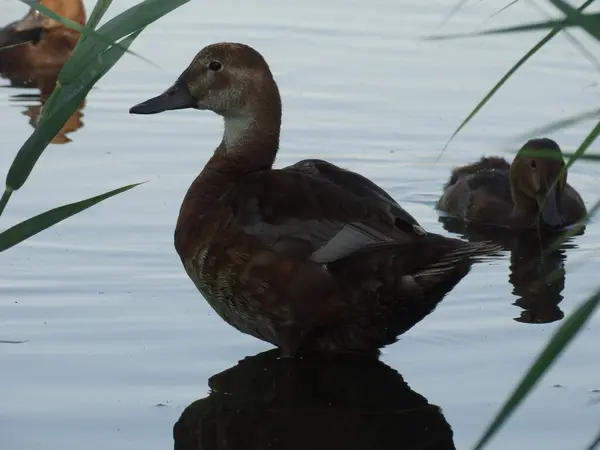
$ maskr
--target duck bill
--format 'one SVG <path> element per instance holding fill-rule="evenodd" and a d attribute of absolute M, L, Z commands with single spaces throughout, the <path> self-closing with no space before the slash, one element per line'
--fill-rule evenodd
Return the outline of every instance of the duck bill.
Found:
<path fill-rule="evenodd" d="M 0 49 L 8 47 L 12 47 L 30 42 L 36 44 L 40 42 L 44 28 L 44 24 L 45 20 L 42 14 L 35 10 L 31 10 L 23 19 L 10 24 L 0 31 Z"/>
<path fill-rule="evenodd" d="M 540 195 L 538 198 L 538 202 L 543 222 L 552 227 L 558 228 L 564 224 L 558 209 L 557 198 L 557 185 L 555 185 L 547 191 L 546 195 Z"/>
<path fill-rule="evenodd" d="M 182 78 L 160 95 L 147 100 L 130 108 L 129 112 L 132 114 L 155 114 L 170 110 L 193 108 L 197 107 L 196 102 L 190 92 L 186 82 Z"/>

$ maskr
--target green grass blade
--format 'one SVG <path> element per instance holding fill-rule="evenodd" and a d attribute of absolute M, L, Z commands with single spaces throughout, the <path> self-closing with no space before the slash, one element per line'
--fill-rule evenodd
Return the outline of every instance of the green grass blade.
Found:
<path fill-rule="evenodd" d="M 144 28 L 175 9 L 190 1 L 191 0 L 144 0 L 144 1 L 130 8 L 103 24 L 97 31 L 111 40 L 116 41 L 129 34 L 140 29 Z M 81 43 L 81 57 L 76 60 L 68 61 L 63 68 L 65 79 L 69 79 L 79 72 L 79 67 L 86 67 L 101 48 L 101 43 L 90 40 L 83 40 Z"/>
<path fill-rule="evenodd" d="M 437 163 L 449 145 L 460 132 L 490 100 L 496 93 L 520 67 L 521 67 L 535 54 L 545 45 L 561 31 L 562 27 L 557 27 L 551 31 L 535 45 L 522 57 L 509 70 L 494 86 L 475 107 L 463 120 L 447 141 L 442 150 L 434 162 L 434 164 Z M 579 7 L 579 11 L 583 11 L 596 0 L 588 0 Z"/>
<path fill-rule="evenodd" d="M 597 138 L 600 133 L 600 120 L 588 135 L 581 144 L 574 154 L 568 159 L 567 163 L 561 172 L 560 176 L 579 158 L 584 154 L 591 145 Z"/>
<path fill-rule="evenodd" d="M 534 136 L 540 136 L 559 130 L 572 126 L 577 123 L 588 120 L 597 119 L 600 115 L 600 109 L 593 109 L 595 110 L 588 111 L 549 123 L 549 124 L 532 130 L 526 133 L 521 134 L 515 138 L 515 141 L 520 141 L 528 139 Z"/>
<path fill-rule="evenodd" d="M 577 156 L 578 159 L 587 160 L 595 162 L 600 162 L 600 154 L 585 154 L 583 155 Z M 568 157 L 572 157 L 576 155 L 575 153 L 563 152 L 563 155 Z"/>
<path fill-rule="evenodd" d="M 450 20 L 458 11 L 464 7 L 464 5 L 469 1 L 467 0 L 459 0 L 455 5 L 442 20 L 440 26 L 442 26 Z"/>
<path fill-rule="evenodd" d="M 68 118 L 74 113 L 94 84 L 107 73 L 122 56 L 127 48 L 139 34 L 142 30 L 123 38 L 121 47 L 113 46 L 97 57 L 96 64 L 80 75 L 76 83 L 66 86 L 58 86 L 50 97 L 57 97 L 55 107 L 48 111 L 43 111 L 36 128 L 18 152 L 8 172 L 6 180 L 6 186 L 13 190 L 17 190 L 23 186 L 41 155 L 56 134 L 61 129 Z"/>
<path fill-rule="evenodd" d="M 93 10 L 87 22 L 87 26 L 93 29 L 95 29 L 102 18 L 114 0 L 97 0 Z"/>
<path fill-rule="evenodd" d="M 519 384 L 473 448 L 478 450 L 482 449 L 499 430 L 516 409 L 519 404 L 523 401 L 572 340 L 578 334 L 594 312 L 600 302 L 600 289 L 585 301 L 568 317 L 554 334 L 539 356 L 524 376 Z"/>
<path fill-rule="evenodd" d="M 563 19 L 557 19 L 555 20 L 549 20 L 541 22 L 535 22 L 527 24 L 507 27 L 496 28 L 488 30 L 466 33 L 460 33 L 449 35 L 436 35 L 426 36 L 421 39 L 426 40 L 446 40 L 459 38 L 483 36 L 502 34 L 512 34 L 522 32 L 536 31 L 545 30 L 558 27 L 564 28 L 571 27 L 579 27 L 578 23 L 572 23 L 571 21 Z M 588 14 L 579 14 L 585 18 L 585 23 L 594 23 L 597 25 L 600 20 L 600 13 L 592 13 Z"/>
<path fill-rule="evenodd" d="M 596 13 L 594 18 L 590 15 L 582 14 L 578 11 L 563 1 L 561 0 L 547 0 L 551 3 L 558 9 L 566 15 L 568 21 L 580 27 L 596 39 L 600 41 L 600 16 Z"/>
<path fill-rule="evenodd" d="M 563 29 L 563 34 L 566 39 L 570 41 L 575 48 L 580 51 L 580 52 L 596 69 L 596 70 L 600 71 L 600 62 L 591 51 L 590 51 L 573 35 L 569 29 Z M 549 14 L 535 2 L 528 3 L 533 7 L 537 9 L 541 14 L 546 15 L 547 18 L 550 18 Z M 581 7 L 577 8 L 580 12 Z"/>
<path fill-rule="evenodd" d="M 115 43 L 106 37 L 87 26 L 83 26 L 57 14 L 50 9 L 34 0 L 20 0 L 20 1 L 37 10 L 43 14 L 53 19 L 67 27 L 76 30 L 86 37 L 90 37 L 103 43 L 107 47 L 111 45 L 120 45 Z M 132 52 L 130 53 L 143 59 L 142 57 Z"/>
<path fill-rule="evenodd" d="M 102 201 L 131 189 L 143 183 L 136 183 L 113 190 L 100 195 L 83 200 L 78 202 L 65 205 L 52 209 L 26 220 L 8 229 L 0 234 L 0 252 L 4 251 L 48 228 L 72 216 L 81 212 Z"/>
<path fill-rule="evenodd" d="M 0 199 L 0 214 L 1 216 L 12 194 L 13 190 L 8 187 L 6 187 L 1 198 Z"/>
<path fill-rule="evenodd" d="M 599 447 L 600 447 L 600 430 L 592 442 L 585 450 L 594 450 Z"/>

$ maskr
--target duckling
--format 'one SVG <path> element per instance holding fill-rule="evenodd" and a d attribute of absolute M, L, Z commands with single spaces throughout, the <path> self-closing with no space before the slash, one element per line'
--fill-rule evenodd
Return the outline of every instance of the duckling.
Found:
<path fill-rule="evenodd" d="M 0 51 L 0 74 L 10 77 L 18 76 L 24 79 L 37 77 L 40 73 L 53 72 L 57 73 L 70 56 L 79 38 L 79 32 L 71 29 L 31 8 L 23 18 L 12 23 L 0 30 L 0 48 L 8 46 Z M 81 0 L 36 0 L 41 4 L 47 7 L 56 13 L 81 25 L 85 25 L 86 17 L 85 9 Z"/>
<path fill-rule="evenodd" d="M 511 164 L 501 157 L 484 157 L 472 164 L 455 168 L 444 187 L 444 191 L 436 205 L 438 209 L 452 216 L 465 221 L 512 229 L 534 229 L 538 227 L 548 230 L 558 229 L 571 225 L 584 219 L 587 213 L 585 205 L 579 193 L 566 182 L 567 172 L 559 179 L 560 174 L 565 165 L 562 152 L 558 144 L 549 138 L 531 139 L 523 145 Z"/>
<path fill-rule="evenodd" d="M 190 186 L 182 202 L 174 234 L 175 248 L 189 277 L 206 300 L 222 319 L 238 330 L 279 347 L 283 357 L 293 357 L 309 352 L 374 355 L 433 311 L 438 303 L 468 272 L 473 262 L 502 248 L 488 242 L 471 243 L 426 232 L 382 189 L 362 176 L 328 163 L 322 164 L 309 159 L 285 169 L 273 169 L 279 147 L 282 107 L 279 91 L 268 64 L 258 51 L 242 43 L 215 43 L 202 49 L 173 85 L 162 94 L 132 107 L 131 114 L 153 114 L 187 108 L 212 111 L 224 118 L 224 133 L 221 141 L 201 172 Z"/>

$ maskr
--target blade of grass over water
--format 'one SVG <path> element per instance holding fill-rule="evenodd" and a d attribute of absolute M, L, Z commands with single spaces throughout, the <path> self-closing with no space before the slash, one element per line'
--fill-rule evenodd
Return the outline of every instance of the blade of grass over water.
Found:
<path fill-rule="evenodd" d="M 577 50 L 581 52 L 584 57 L 596 68 L 596 70 L 600 71 L 600 62 L 594 55 L 591 51 L 590 51 L 573 35 L 569 29 L 565 28 L 561 30 L 563 31 L 563 35 Z M 528 4 L 544 15 L 548 18 L 551 18 L 548 13 L 535 2 L 529 2 Z M 580 7 L 578 10 L 582 9 Z"/>
<path fill-rule="evenodd" d="M 507 82 L 509 78 L 546 44 L 560 32 L 563 28 L 562 26 L 558 26 L 549 33 L 535 45 L 522 57 L 517 62 L 492 88 L 467 116 L 452 134 L 444 146 L 442 150 L 434 162 L 434 166 L 437 163 L 449 145 L 458 134 L 475 116 L 489 101 L 502 86 Z M 578 10 L 583 11 L 596 0 L 588 0 L 580 6 Z"/>
<path fill-rule="evenodd" d="M 24 221 L 0 233 L 0 253 L 14 246 L 40 232 L 72 216 L 81 212 L 102 201 L 136 187 L 143 183 L 136 183 L 119 188 L 94 197 L 89 198 L 78 202 L 65 205 L 52 209 Z"/>
<path fill-rule="evenodd" d="M 599 431 L 595 438 L 592 442 L 585 450 L 595 450 L 596 448 L 600 448 L 600 429 Z"/>
<path fill-rule="evenodd" d="M 528 139 L 535 136 L 539 136 L 543 135 L 572 126 L 580 122 L 600 118 L 600 108 L 574 115 L 567 118 L 555 121 L 543 126 L 522 134 L 518 135 L 512 139 L 517 142 Z M 584 155 L 580 156 L 584 158 Z M 563 152 L 563 154 L 567 154 Z"/>
<path fill-rule="evenodd" d="M 108 72 L 124 54 L 124 49 L 128 48 L 142 30 L 132 34 L 121 41 L 123 45 L 111 47 L 102 54 L 97 56 L 96 65 L 90 67 L 69 85 L 63 87 L 58 85 L 48 101 L 51 106 L 43 111 L 36 128 L 18 152 L 7 174 L 5 194 L 19 189 L 25 183 L 37 161 L 50 142 L 63 126 L 66 121 L 76 110 L 94 84 Z"/>
<path fill-rule="evenodd" d="M 591 36 L 600 41 L 600 14 L 590 15 L 582 14 L 578 11 L 563 1 L 561 0 L 547 0 L 551 3 L 558 9 L 563 12 L 569 21 L 581 28 L 591 35 Z"/>
<path fill-rule="evenodd" d="M 572 340 L 578 334 L 594 312 L 600 302 L 600 288 L 579 306 L 563 323 L 553 335 L 539 356 L 524 376 L 519 384 L 475 445 L 474 450 L 481 450 L 501 428 L 516 409 L 519 404 L 523 401 Z"/>
<path fill-rule="evenodd" d="M 112 41 L 118 40 L 134 32 L 144 28 L 175 9 L 189 2 L 191 0 L 144 0 L 144 1 L 130 8 L 111 19 L 101 26 L 97 31 Z M 75 78 L 80 71 L 82 67 L 86 67 L 100 51 L 102 47 L 102 43 L 88 39 L 82 39 L 77 59 L 73 58 L 66 63 L 58 78 L 61 83 L 66 83 Z"/>
<path fill-rule="evenodd" d="M 119 46 L 106 37 L 100 34 L 88 26 L 83 26 L 66 18 L 59 15 L 44 5 L 33 0 L 19 0 L 23 3 L 45 15 L 53 19 L 67 27 L 75 30 L 88 37 L 99 40 L 107 46 L 114 45 L 112 44 Z M 137 56 L 141 58 L 138 54 Z"/>
<path fill-rule="evenodd" d="M 442 20 L 440 24 L 440 26 L 442 26 L 446 23 L 467 3 L 468 3 L 468 0 L 459 0 L 455 5 Z"/>
<path fill-rule="evenodd" d="M 481 31 L 465 33 L 459 33 L 448 35 L 436 35 L 426 36 L 420 39 L 433 41 L 440 40 L 445 40 L 469 37 L 476 37 L 503 34 L 510 34 L 522 32 L 538 31 L 545 30 L 557 27 L 567 28 L 568 27 L 580 27 L 579 23 L 574 23 L 569 20 L 561 19 L 538 22 L 533 22 L 528 24 L 506 27 L 497 28 Z M 579 14 L 584 17 L 584 23 L 594 23 L 598 24 L 600 20 L 600 13 L 592 13 L 588 14 Z"/>

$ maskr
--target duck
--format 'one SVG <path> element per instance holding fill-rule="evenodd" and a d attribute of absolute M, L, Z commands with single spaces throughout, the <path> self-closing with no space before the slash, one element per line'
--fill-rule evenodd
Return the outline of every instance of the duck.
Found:
<path fill-rule="evenodd" d="M 454 168 L 449 179 L 443 187 L 443 192 L 436 204 L 437 209 L 457 219 L 470 223 L 513 230 L 523 230 L 540 229 L 548 231 L 559 230 L 580 222 L 587 216 L 587 210 L 581 196 L 567 181 L 567 171 L 561 178 L 560 173 L 565 167 L 564 157 L 560 146 L 552 139 L 546 137 L 529 140 L 519 149 L 511 164 L 504 158 L 495 156 L 485 157 L 471 164 Z"/>
<path fill-rule="evenodd" d="M 9 24 L 0 30 L 0 48 L 8 47 L 0 50 L 0 74 L 8 78 L 14 78 L 24 81 L 53 73 L 57 75 L 64 64 L 70 57 L 80 35 L 78 31 L 71 29 L 31 8 L 23 18 Z M 81 0 L 37 0 L 37 2 L 63 17 L 84 26 L 86 21 L 86 13 L 85 8 Z"/>
<path fill-rule="evenodd" d="M 277 84 L 266 60 L 256 49 L 242 43 L 220 42 L 202 48 L 172 86 L 162 93 L 130 108 L 129 113 L 147 115 L 182 109 L 208 110 L 220 115 L 224 122 L 223 138 L 188 189 L 181 204 L 174 234 L 174 247 L 188 276 L 211 307 L 224 321 L 239 331 L 278 347 L 283 358 L 295 358 L 311 352 L 344 355 L 375 355 L 434 310 L 443 297 L 467 274 L 472 264 L 495 254 L 500 247 L 489 242 L 472 243 L 427 232 L 379 186 L 359 174 L 322 160 L 303 160 L 282 169 L 273 168 L 279 149 L 282 115 L 282 101 Z"/>

